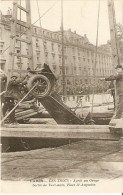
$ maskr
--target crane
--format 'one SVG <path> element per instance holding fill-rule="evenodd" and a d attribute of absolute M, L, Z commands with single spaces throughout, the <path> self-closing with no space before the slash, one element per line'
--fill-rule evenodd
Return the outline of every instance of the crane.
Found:
<path fill-rule="evenodd" d="M 26 1 L 26 8 L 23 7 L 15 0 L 13 2 L 13 12 L 11 26 L 10 44 L 10 54 L 9 58 L 10 62 L 10 67 L 11 75 L 14 69 L 14 64 L 15 56 L 17 56 L 19 58 L 24 57 L 22 58 L 27 58 L 29 62 L 29 68 L 33 69 L 33 57 L 32 40 L 31 23 L 31 16 L 30 1 Z M 21 47 L 20 48 L 20 54 L 16 53 L 15 48 L 16 41 L 19 41 L 21 46 L 21 43 L 22 42 L 23 42 L 27 44 L 28 48 L 28 55 L 25 55 L 21 54 Z M 23 20 L 22 22 L 20 17 L 20 20 L 17 20 L 18 9 L 26 13 L 27 22 L 23 23 Z M 22 38 L 22 35 L 25 34 L 21 32 L 21 27 L 24 27 L 26 30 L 26 34 L 28 38 L 28 40 Z M 20 35 L 21 36 L 17 37 L 17 25 L 21 26 L 20 27 Z"/>
<path fill-rule="evenodd" d="M 116 66 L 116 65 L 120 64 L 120 47 L 117 31 L 116 20 L 115 16 L 114 1 L 112 0 L 108 0 L 108 7 L 109 21 L 110 33 L 111 41 L 112 57 L 112 64 L 114 69 Z M 118 128 L 122 129 L 123 127 L 123 117 L 120 119 L 113 119 L 110 121 L 109 128 L 112 129 L 120 129 Z M 117 98 L 116 89 L 115 92 L 115 101 Z M 116 106 L 117 108 L 117 104 L 116 102 Z"/>

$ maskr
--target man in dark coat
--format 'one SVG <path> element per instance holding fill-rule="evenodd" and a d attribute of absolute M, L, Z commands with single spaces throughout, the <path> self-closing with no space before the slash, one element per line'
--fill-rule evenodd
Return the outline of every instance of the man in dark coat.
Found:
<path fill-rule="evenodd" d="M 3 109 L 3 113 L 4 117 L 5 115 L 8 110 L 9 112 L 13 109 L 15 105 L 15 101 L 19 101 L 22 98 L 21 93 L 20 87 L 25 84 L 26 84 L 26 81 L 21 79 L 18 79 L 18 75 L 19 74 L 15 73 L 11 76 L 11 80 L 8 83 L 7 90 L 5 96 L 4 104 Z M 16 123 L 15 116 L 15 109 L 10 115 L 10 123 Z"/>
<path fill-rule="evenodd" d="M 115 90 L 116 88 L 116 95 L 117 97 L 116 102 L 116 106 L 115 113 L 113 117 L 115 119 L 120 119 L 122 117 L 123 107 L 123 69 L 122 65 L 117 65 L 115 69 L 116 69 L 116 74 L 112 75 L 109 77 L 101 79 L 101 80 L 110 81 L 115 80 L 116 82 L 115 86 L 116 84 Z"/>
<path fill-rule="evenodd" d="M 113 97 L 114 107 L 114 111 L 115 109 L 115 87 L 113 79 L 110 83 L 109 88 L 111 91 L 111 96 Z"/>

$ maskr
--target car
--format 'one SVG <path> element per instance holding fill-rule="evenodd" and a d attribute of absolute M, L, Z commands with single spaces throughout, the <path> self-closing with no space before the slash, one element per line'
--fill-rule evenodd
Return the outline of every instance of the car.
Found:
<path fill-rule="evenodd" d="M 34 87 L 34 88 L 31 92 L 32 95 L 37 98 L 40 98 L 48 96 L 51 92 L 54 86 L 57 79 L 56 77 L 49 66 L 48 65 L 44 63 L 44 65 L 42 69 L 40 70 L 32 70 L 28 69 L 28 71 L 30 74 L 30 78 L 28 79 L 27 86 L 28 90 L 32 90 L 30 89 L 37 83 L 36 87 Z"/>

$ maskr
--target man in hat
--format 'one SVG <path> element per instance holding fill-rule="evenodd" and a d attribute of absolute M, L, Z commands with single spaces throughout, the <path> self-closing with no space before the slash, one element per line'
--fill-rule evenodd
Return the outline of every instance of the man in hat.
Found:
<path fill-rule="evenodd" d="M 117 94 L 116 105 L 115 113 L 113 117 L 113 118 L 118 119 L 120 119 L 122 117 L 123 107 L 123 66 L 121 65 L 117 65 L 115 69 L 116 69 L 116 74 L 109 76 L 110 77 L 100 79 L 100 80 L 111 81 L 115 80 L 116 82 L 116 96 Z"/>
<path fill-rule="evenodd" d="M 7 90 L 5 96 L 4 104 L 3 109 L 3 113 L 4 117 L 7 111 L 9 111 L 9 112 L 13 109 L 15 105 L 15 101 L 19 101 L 22 98 L 21 93 L 20 87 L 25 84 L 26 84 L 26 81 L 21 79 L 18 79 L 19 75 L 17 73 L 13 73 L 13 75 L 11 77 L 10 81 L 8 83 Z M 15 109 L 10 115 L 10 123 L 17 123 L 15 119 Z"/>

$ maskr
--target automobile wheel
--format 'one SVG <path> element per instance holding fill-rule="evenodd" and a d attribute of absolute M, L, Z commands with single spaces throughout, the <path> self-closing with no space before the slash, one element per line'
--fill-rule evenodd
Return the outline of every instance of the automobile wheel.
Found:
<path fill-rule="evenodd" d="M 34 97 L 39 98 L 44 97 L 50 94 L 51 88 L 51 84 L 48 78 L 43 75 L 36 75 L 32 76 L 28 81 L 28 85 L 27 83 L 28 90 L 32 90 L 30 89 L 37 83 L 36 87 L 34 87 L 34 88 L 31 92 L 31 93 Z"/>

